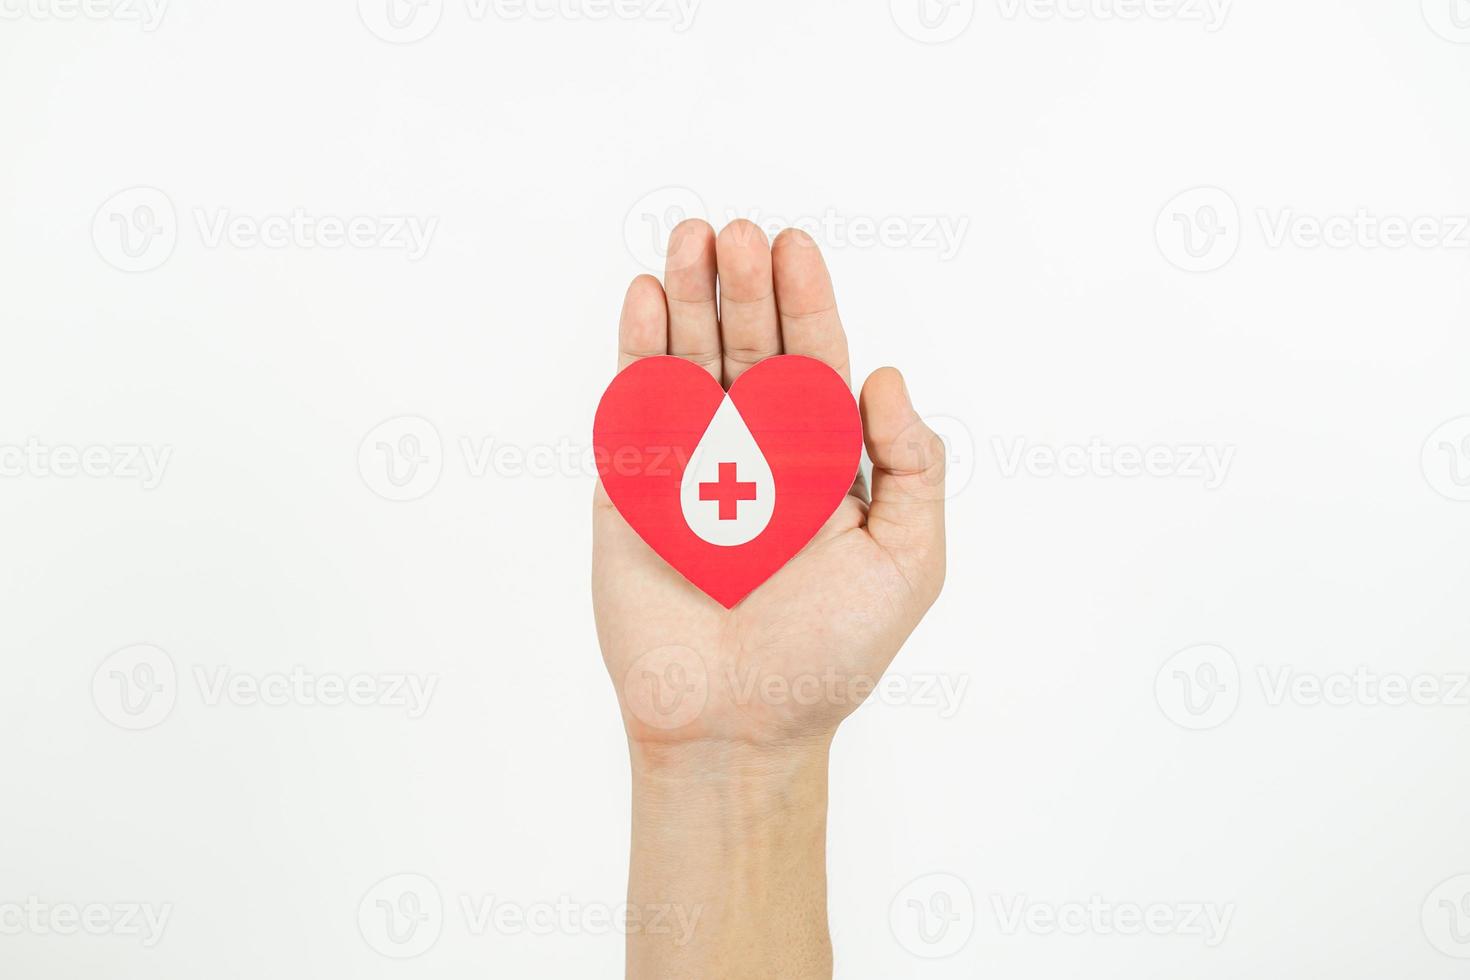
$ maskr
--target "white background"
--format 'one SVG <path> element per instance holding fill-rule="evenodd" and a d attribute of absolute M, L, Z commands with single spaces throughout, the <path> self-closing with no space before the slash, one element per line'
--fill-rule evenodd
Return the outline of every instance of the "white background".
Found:
<path fill-rule="evenodd" d="M 838 976 L 858 978 L 1463 977 L 1470 951 L 1470 785 L 1464 778 L 1470 707 L 1456 680 L 1470 670 L 1470 468 L 1467 186 L 1470 11 L 1461 0 L 1233 3 L 1223 10 L 1159 0 L 1130 20 L 1105 3 L 933 2 L 926 29 L 915 4 L 706 0 L 685 24 L 657 5 L 598 19 L 565 5 L 544 17 L 444 0 L 391 29 L 383 3 L 177 0 L 146 24 L 124 0 L 0 0 L 0 465 L 0 745 L 0 971 L 6 978 L 619 976 L 623 937 L 566 919 L 546 928 L 476 927 L 463 905 L 615 907 L 625 888 L 628 782 L 620 721 L 594 639 L 587 586 L 591 480 L 577 456 L 612 368 L 621 291 L 654 255 L 654 232 L 685 214 L 820 223 L 859 373 L 893 362 L 953 447 L 949 584 L 893 668 L 910 692 L 867 704 L 841 731 L 834 753 L 829 866 Z M 218 678 L 267 679 L 298 669 L 314 677 L 435 680 L 427 710 L 213 696 Z M 247 229 L 298 209 L 310 218 L 434 221 L 421 257 L 383 241 L 330 247 L 309 236 L 274 247 L 209 233 L 222 215 Z M 1090 920 L 1065 932 L 1009 921 L 1017 901 L 1062 915 L 1072 902 L 1151 908 L 1180 927 L 1128 936 Z M 1354 687 L 1335 705 L 1274 689 L 1282 676 L 1325 682 L 1356 671 L 1416 679 L 1438 704 L 1401 704 Z M 1095 440 L 1104 448 L 1164 446 L 1172 471 L 1128 477 L 1099 462 L 1052 473 L 1043 458 Z M 1379 221 L 1430 218 L 1417 245 L 1342 224 L 1337 247 L 1312 243 L 1311 225 L 1362 211 Z M 384 938 L 382 908 L 408 891 L 428 901 L 416 939 Z M 14 909 L 107 906 L 96 936 Z M 156 945 L 117 918 L 126 902 L 170 912 Z M 379 444 L 412 450 L 418 435 L 419 475 L 396 487 Z M 1223 481 L 1207 481 L 1184 461 L 1198 447 L 1232 454 Z M 1191 903 L 1230 913 L 1223 938 L 1182 926 Z M 133 448 L 170 453 L 158 480 L 125 460 Z M 949 707 L 918 692 L 940 679 L 965 693 Z M 956 249 L 935 248 L 934 224 L 965 229 Z M 92 474 L 64 475 L 89 446 Z"/>

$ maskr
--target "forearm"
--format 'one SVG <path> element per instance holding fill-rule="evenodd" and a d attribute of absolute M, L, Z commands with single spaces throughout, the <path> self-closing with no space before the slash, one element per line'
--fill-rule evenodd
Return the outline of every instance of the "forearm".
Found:
<path fill-rule="evenodd" d="M 825 848 L 829 737 L 776 747 L 711 742 L 677 745 L 632 744 L 633 801 L 632 840 L 628 902 L 646 926 L 657 913 L 668 927 L 629 929 L 626 974 L 633 980 L 673 978 L 830 978 L 832 964 L 826 905 Z"/>

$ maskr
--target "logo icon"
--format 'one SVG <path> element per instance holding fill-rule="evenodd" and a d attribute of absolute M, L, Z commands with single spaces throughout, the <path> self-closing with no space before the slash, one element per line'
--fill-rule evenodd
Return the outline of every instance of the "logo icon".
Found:
<path fill-rule="evenodd" d="M 1425 21 L 1435 33 L 1446 40 L 1460 44 L 1470 43 L 1470 0 L 1420 0 Z"/>
<path fill-rule="evenodd" d="M 406 873 L 386 877 L 372 886 L 362 898 L 358 911 L 359 931 L 366 943 L 385 958 L 404 959 L 416 957 L 428 951 L 438 940 L 442 931 L 444 918 L 442 898 L 436 884 L 424 875 Z"/>
<path fill-rule="evenodd" d="M 422 498 L 436 487 L 443 470 L 443 447 L 437 428 L 429 420 L 416 416 L 404 416 L 384 421 L 368 433 L 360 444 L 358 458 L 361 476 L 368 488 L 388 501 L 405 502 Z"/>
<path fill-rule="evenodd" d="M 1183 728 L 1196 731 L 1212 729 L 1222 725 L 1232 717 L 1239 703 L 1241 688 L 1239 668 L 1232 654 L 1222 647 L 1205 644 L 1178 651 L 1165 663 L 1156 676 L 1155 691 L 1156 701 L 1166 717 Z"/>
<path fill-rule="evenodd" d="M 1231 261 L 1239 247 L 1242 231 L 1238 206 L 1229 193 L 1217 187 L 1204 186 L 1188 190 L 1176 196 L 1160 212 L 1155 226 L 1156 241 L 1161 254 L 1174 266 L 1187 272 L 1208 272 L 1218 270 Z"/>
<path fill-rule="evenodd" d="M 697 259 L 697 249 L 690 247 L 687 254 L 669 255 L 667 243 L 674 228 L 683 221 L 696 218 L 707 219 L 706 205 L 696 192 L 686 187 L 668 186 L 650 192 L 633 205 L 625 217 L 624 236 L 626 247 L 639 265 L 656 274 L 669 270 L 686 268 Z"/>
<path fill-rule="evenodd" d="M 973 478 L 976 467 L 976 444 L 972 433 L 967 425 L 959 419 L 951 416 L 937 415 L 924 417 L 921 421 L 939 437 L 945 447 L 945 467 L 943 473 L 946 500 L 953 499 L 969 485 Z M 910 433 L 906 431 L 899 438 L 903 440 L 910 438 Z M 920 433 L 915 430 L 913 437 L 916 441 Z"/>
<path fill-rule="evenodd" d="M 734 403 L 727 395 L 720 404 L 694 451 L 681 479 L 680 498 L 682 513 L 691 530 L 704 541 L 721 546 L 737 546 L 755 539 L 768 525 L 775 508 L 776 496 L 774 478 L 769 465 Z"/>
<path fill-rule="evenodd" d="M 168 195 L 155 187 L 137 186 L 118 192 L 102 204 L 95 213 L 92 226 L 92 237 L 97 252 L 107 263 L 124 272 L 146 272 L 157 268 L 166 262 L 174 251 L 178 237 L 178 225 L 175 209 Z"/>
<path fill-rule="evenodd" d="M 637 659 L 624 676 L 623 699 L 629 711 L 642 723 L 659 730 L 672 730 L 684 727 L 694 721 L 702 714 L 708 700 L 708 675 L 703 661 L 697 651 L 683 646 L 671 645 L 652 650 Z"/>
<path fill-rule="evenodd" d="M 976 10 L 976 0 L 890 0 L 890 12 L 895 23 L 904 34 L 920 43 L 935 44 L 947 42 L 959 36 L 968 28 L 974 17 Z"/>
<path fill-rule="evenodd" d="M 1448 499 L 1461 502 L 1470 501 L 1470 416 L 1462 416 L 1442 424 L 1427 439 L 1422 450 L 1421 465 L 1426 480 L 1435 491 Z"/>
<path fill-rule="evenodd" d="M 397 44 L 407 44 L 422 40 L 436 29 L 442 17 L 444 4 L 442 0 L 358 0 L 359 15 L 364 24 L 374 35 L 387 42 Z"/>
<path fill-rule="evenodd" d="M 140 731 L 155 727 L 167 718 L 175 705 L 178 689 L 176 668 L 168 654 L 156 646 L 139 644 L 116 651 L 107 657 L 93 674 L 92 696 L 99 713 L 110 722 L 125 730 Z"/>
<path fill-rule="evenodd" d="M 900 890 L 891 903 L 889 914 L 891 931 L 898 943 L 910 954 L 925 959 L 939 959 L 951 956 L 962 950 L 972 936 L 976 922 L 975 906 L 973 896 L 967 884 L 957 876 L 945 873 L 934 873 L 919 877 Z"/>
<path fill-rule="evenodd" d="M 1437 886 L 1427 897 L 1422 910 L 1422 926 L 1427 939 L 1436 950 L 1448 956 L 1459 959 L 1470 959 L 1470 873 L 1451 878 Z"/>

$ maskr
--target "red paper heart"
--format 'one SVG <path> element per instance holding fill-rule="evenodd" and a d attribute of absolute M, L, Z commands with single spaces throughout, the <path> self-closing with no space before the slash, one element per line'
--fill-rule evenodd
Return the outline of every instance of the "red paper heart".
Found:
<path fill-rule="evenodd" d="M 778 570 L 811 539 L 840 504 L 856 477 L 863 440 L 855 401 L 845 382 L 829 366 L 812 358 L 788 355 L 764 359 L 739 377 L 727 394 L 708 372 L 682 357 L 662 356 L 641 359 L 619 373 L 602 397 L 594 423 L 595 457 L 605 490 L 623 517 L 651 548 L 700 589 L 729 609 Z"/>

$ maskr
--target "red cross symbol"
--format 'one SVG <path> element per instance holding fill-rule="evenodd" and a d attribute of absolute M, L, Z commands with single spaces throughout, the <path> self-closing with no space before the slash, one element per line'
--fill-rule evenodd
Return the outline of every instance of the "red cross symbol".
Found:
<path fill-rule="evenodd" d="M 738 501 L 757 499 L 756 482 L 737 482 L 736 463 L 718 463 L 718 481 L 713 483 L 703 482 L 699 483 L 699 500 L 704 501 L 714 500 L 719 502 L 718 520 L 737 520 Z"/>

